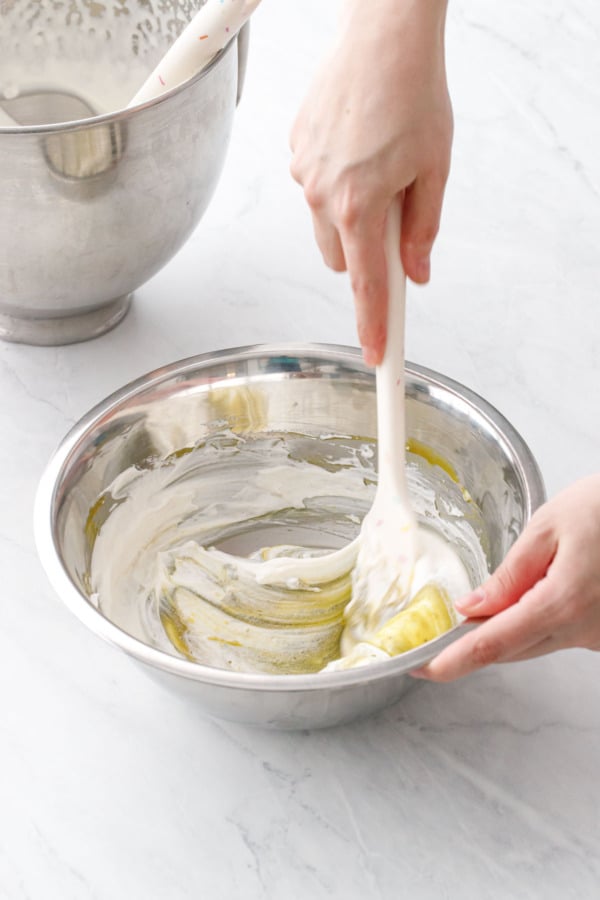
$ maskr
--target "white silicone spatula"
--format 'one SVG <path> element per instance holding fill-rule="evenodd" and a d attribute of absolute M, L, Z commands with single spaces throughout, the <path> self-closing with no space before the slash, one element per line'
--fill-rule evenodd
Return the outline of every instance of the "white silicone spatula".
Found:
<path fill-rule="evenodd" d="M 404 349 L 406 280 L 400 257 L 400 203 L 394 202 L 388 212 L 385 240 L 388 284 L 388 320 L 386 348 L 383 360 L 376 370 L 378 454 L 378 483 L 374 502 L 362 525 L 357 562 L 354 571 L 353 598 L 346 611 L 347 624 L 352 628 L 354 624 L 362 625 L 361 631 L 373 631 L 393 612 L 397 612 L 408 599 L 415 558 L 416 522 L 409 499 L 405 468 L 405 372 Z"/>
<path fill-rule="evenodd" d="M 216 55 L 239 31 L 259 4 L 260 0 L 207 0 L 176 40 L 133 98 L 128 103 L 129 108 L 149 101 L 165 93 L 198 73 L 207 66 Z M 18 128 L 23 123 L 13 118 L 6 109 L 0 106 L 0 128 Z M 64 120 L 86 117 L 73 115 Z"/>
<path fill-rule="evenodd" d="M 129 107 L 149 101 L 174 88 L 202 70 L 213 58 L 237 33 L 259 4 L 260 0 L 208 0 L 192 19 L 130 102 Z"/>

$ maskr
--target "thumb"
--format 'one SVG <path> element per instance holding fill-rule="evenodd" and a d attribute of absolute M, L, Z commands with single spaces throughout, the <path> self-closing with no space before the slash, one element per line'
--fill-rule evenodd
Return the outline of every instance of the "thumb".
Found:
<path fill-rule="evenodd" d="M 519 601 L 523 595 L 545 576 L 554 557 L 558 543 L 556 533 L 551 529 L 538 527 L 534 520 L 525 530 L 490 578 L 470 594 L 455 602 L 455 606 L 459 612 L 470 617 L 479 618 L 492 616 Z"/>

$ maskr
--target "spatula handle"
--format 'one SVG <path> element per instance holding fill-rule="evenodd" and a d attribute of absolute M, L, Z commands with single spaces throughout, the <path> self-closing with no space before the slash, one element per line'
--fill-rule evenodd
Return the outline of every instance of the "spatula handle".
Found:
<path fill-rule="evenodd" d="M 406 279 L 400 256 L 401 208 L 399 198 L 391 204 L 388 212 L 385 233 L 385 249 L 387 264 L 388 304 L 386 348 L 382 362 L 376 369 L 377 395 L 379 477 L 389 491 L 403 499 L 406 499 L 406 482 L 404 468 L 406 435 L 404 411 L 405 371 L 404 360 Z"/>
<path fill-rule="evenodd" d="M 203 69 L 220 50 L 236 35 L 258 5 L 261 0 L 230 0 L 226 3 L 221 0 L 207 0 L 169 49 L 161 61 L 129 103 L 129 107 L 151 100 L 182 83 Z"/>

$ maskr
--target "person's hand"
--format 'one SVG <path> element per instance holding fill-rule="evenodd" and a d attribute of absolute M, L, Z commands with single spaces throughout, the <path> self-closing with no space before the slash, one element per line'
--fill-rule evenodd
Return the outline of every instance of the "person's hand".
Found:
<path fill-rule="evenodd" d="M 489 664 L 529 659 L 558 650 L 576 647 L 600 651 L 600 474 L 576 483 L 540 508 L 495 573 L 478 589 L 455 605 L 460 612 L 483 623 L 440 653 L 430 664 L 411 674 L 436 681 L 450 681 Z"/>
<path fill-rule="evenodd" d="M 444 39 L 446 0 L 374 0 L 365 6 L 363 0 L 347 0 L 344 19 L 336 45 L 320 69 L 296 119 L 291 136 L 293 177 L 302 185 L 312 213 L 316 238 L 326 263 L 337 272 L 348 269 L 355 298 L 358 334 L 368 364 L 380 363 L 385 346 L 387 311 L 387 290 L 384 248 L 384 228 L 387 211 L 394 197 L 403 194 L 401 253 L 406 274 L 415 282 L 427 283 L 430 273 L 430 252 L 439 227 L 443 194 L 448 173 L 452 135 L 452 115 L 445 74 Z"/>

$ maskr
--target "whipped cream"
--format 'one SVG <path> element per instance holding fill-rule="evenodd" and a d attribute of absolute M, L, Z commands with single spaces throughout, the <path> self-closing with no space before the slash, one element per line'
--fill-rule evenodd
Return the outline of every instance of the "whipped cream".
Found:
<path fill-rule="evenodd" d="M 347 614 L 361 521 L 373 502 L 375 476 L 372 442 L 334 436 L 311 439 L 311 462 L 303 457 L 307 436 L 277 435 L 250 438 L 226 432 L 151 469 L 131 469 L 119 476 L 95 506 L 92 521 L 100 522 L 94 545 L 90 575 L 90 589 L 102 613 L 131 634 L 162 649 L 211 666 L 249 672 L 301 673 L 319 671 L 329 664 L 335 667 L 361 665 L 388 658 L 392 653 L 369 642 L 374 635 L 352 624 Z M 413 503 L 419 520 L 418 550 L 406 604 L 431 580 L 442 587 L 450 601 L 465 593 L 486 568 L 482 550 L 467 515 L 440 518 L 436 506 L 435 478 L 444 473 L 417 457 L 408 468 Z M 452 502 L 468 513 L 458 487 Z"/>

